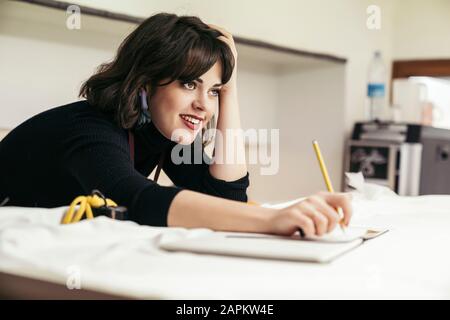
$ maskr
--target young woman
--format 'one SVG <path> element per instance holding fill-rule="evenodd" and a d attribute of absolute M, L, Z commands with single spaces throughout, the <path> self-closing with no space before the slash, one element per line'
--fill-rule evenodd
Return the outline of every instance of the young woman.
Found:
<path fill-rule="evenodd" d="M 170 153 L 176 145 L 189 145 L 194 154 L 205 152 L 195 141 L 204 138 L 202 133 L 216 115 L 218 132 L 240 128 L 237 88 L 237 54 L 232 36 L 220 27 L 204 24 L 199 18 L 169 14 L 157 14 L 146 20 L 123 41 L 113 62 L 101 65 L 98 71 L 83 84 L 80 94 L 85 100 L 54 108 L 33 117 L 15 128 L 0 144 L 0 200 L 9 197 L 8 205 L 23 206 L 53 207 L 68 205 L 76 196 L 90 194 L 93 189 L 98 189 L 107 197 L 128 208 L 129 219 L 142 224 L 156 226 L 205 227 L 217 230 L 270 233 L 289 235 L 301 228 L 306 235 L 321 235 L 334 229 L 339 218 L 335 208 L 342 207 L 345 217 L 345 224 L 349 223 L 351 215 L 350 197 L 345 194 L 319 193 L 285 209 L 277 210 L 247 204 L 246 190 L 249 185 L 249 177 L 245 163 L 233 163 L 209 162 L 176 164 Z M 244 145 L 240 139 L 221 135 L 226 138 L 215 143 L 214 159 L 226 159 L 227 144 L 233 144 L 240 155 L 244 156 Z M 174 183 L 175 187 L 164 187 L 147 178 L 158 164 Z"/>

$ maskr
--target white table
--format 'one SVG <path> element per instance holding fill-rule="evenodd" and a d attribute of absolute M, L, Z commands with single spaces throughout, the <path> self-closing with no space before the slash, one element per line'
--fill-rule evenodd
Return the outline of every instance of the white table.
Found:
<path fill-rule="evenodd" d="M 317 299 L 344 298 L 360 299 L 425 298 L 450 299 L 450 196 L 427 196 L 410 198 L 399 197 L 383 198 L 376 201 L 354 200 L 355 215 L 352 224 L 390 228 L 389 232 L 360 246 L 329 264 L 319 264 L 179 253 L 167 253 L 156 248 L 155 244 L 164 236 L 185 237 L 204 230 L 189 231 L 182 229 L 141 227 L 129 222 L 123 223 L 104 218 L 63 227 L 56 225 L 63 208 L 42 211 L 33 215 L 26 209 L 18 208 L 12 209 L 0 208 L 0 271 L 12 272 L 61 283 L 78 276 L 82 287 L 116 294 L 142 298 L 207 299 Z"/>

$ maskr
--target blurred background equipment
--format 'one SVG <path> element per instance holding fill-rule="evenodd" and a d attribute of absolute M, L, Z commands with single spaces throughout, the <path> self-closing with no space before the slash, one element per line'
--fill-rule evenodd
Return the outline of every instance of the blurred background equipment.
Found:
<path fill-rule="evenodd" d="M 355 124 L 351 139 L 347 143 L 345 155 L 345 172 L 362 172 L 366 181 L 389 187 L 400 195 L 411 196 L 430 194 L 450 194 L 450 130 L 415 124 L 384 122 L 359 122 Z"/>

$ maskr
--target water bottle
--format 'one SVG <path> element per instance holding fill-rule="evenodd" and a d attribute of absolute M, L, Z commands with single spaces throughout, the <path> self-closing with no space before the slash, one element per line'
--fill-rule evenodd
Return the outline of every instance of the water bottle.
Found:
<path fill-rule="evenodd" d="M 369 67 L 368 78 L 368 85 L 367 89 L 368 103 L 367 117 L 369 121 L 381 120 L 382 116 L 384 112 L 385 98 L 385 80 L 386 72 L 384 63 L 380 51 L 375 51 L 371 62 Z"/>

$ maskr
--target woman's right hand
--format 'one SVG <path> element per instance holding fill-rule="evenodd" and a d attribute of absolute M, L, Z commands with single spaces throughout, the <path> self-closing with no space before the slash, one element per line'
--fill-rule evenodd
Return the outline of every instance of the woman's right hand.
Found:
<path fill-rule="evenodd" d="M 340 207 L 343 211 L 344 219 L 343 223 L 348 227 L 352 214 L 351 199 L 352 197 L 350 193 L 338 193 L 320 192 L 309 197 L 304 200 L 282 209 L 277 209 L 269 219 L 269 227 L 270 233 L 289 236 L 295 233 L 300 227 L 303 231 L 305 236 L 316 235 L 320 236 L 332 231 L 337 225 L 341 219 L 338 214 L 336 208 Z"/>

